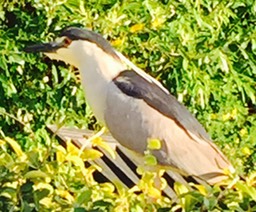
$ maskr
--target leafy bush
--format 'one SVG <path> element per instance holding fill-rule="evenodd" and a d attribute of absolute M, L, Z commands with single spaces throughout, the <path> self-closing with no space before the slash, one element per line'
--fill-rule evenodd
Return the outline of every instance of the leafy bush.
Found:
<path fill-rule="evenodd" d="M 99 210 L 163 211 L 170 207 L 174 210 L 182 206 L 186 211 L 196 210 L 255 210 L 255 187 L 256 142 L 255 89 L 256 59 L 256 5 L 255 1 L 219 1 L 215 0 L 195 1 L 169 1 L 146 0 L 142 1 L 130 0 L 121 2 L 112 0 L 87 1 L 79 0 L 53 1 L 53 0 L 4 1 L 0 6 L 1 37 L 0 44 L 1 55 L 0 60 L 0 112 L 1 152 L 1 178 L 0 205 L 2 211 L 19 210 L 27 211 L 40 210 L 59 210 L 75 208 L 76 211 Z M 122 188 L 116 194 L 111 184 L 100 185 L 88 176 L 83 173 L 91 173 L 95 167 L 85 168 L 74 162 L 69 156 L 70 152 L 62 148 L 44 129 L 47 123 L 56 123 L 93 129 L 97 129 L 98 125 L 90 110 L 86 105 L 81 87 L 75 76 L 73 68 L 59 62 L 53 61 L 39 55 L 25 54 L 22 50 L 25 46 L 35 42 L 51 40 L 59 29 L 69 25 L 75 25 L 87 27 L 101 33 L 120 51 L 136 64 L 162 82 L 182 102 L 194 113 L 232 162 L 240 174 L 245 175 L 246 181 L 234 182 L 234 189 L 227 189 L 223 191 L 218 187 L 197 189 L 193 192 L 188 192 L 184 186 L 177 184 L 176 189 L 181 198 L 177 206 L 164 197 L 154 202 L 144 193 L 137 195 Z M 63 154 L 60 162 L 57 154 Z"/>

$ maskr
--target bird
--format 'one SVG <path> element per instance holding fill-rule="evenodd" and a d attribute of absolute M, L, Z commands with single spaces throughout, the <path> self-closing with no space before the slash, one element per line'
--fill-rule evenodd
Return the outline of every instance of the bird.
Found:
<path fill-rule="evenodd" d="M 25 48 L 25 52 L 34 53 L 42 52 L 48 57 L 53 60 L 59 60 L 78 68 L 81 78 L 81 82 L 85 95 L 86 99 L 98 121 L 104 125 L 113 137 L 122 146 L 142 157 L 147 149 L 149 140 L 156 139 L 160 144 L 160 148 L 151 150 L 151 154 L 156 158 L 158 165 L 171 170 L 185 176 L 191 176 L 196 178 L 211 185 L 218 183 L 228 178 L 227 171 L 234 174 L 235 170 L 232 164 L 212 140 L 205 129 L 186 107 L 181 103 L 157 80 L 139 68 L 122 54 L 112 47 L 110 43 L 100 34 L 88 29 L 73 27 L 67 27 L 62 30 L 58 38 L 51 42 L 31 45 Z"/>

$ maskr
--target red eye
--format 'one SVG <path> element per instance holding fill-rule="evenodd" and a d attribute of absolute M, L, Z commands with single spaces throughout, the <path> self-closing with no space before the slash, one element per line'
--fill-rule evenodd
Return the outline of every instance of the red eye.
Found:
<path fill-rule="evenodd" d="M 67 47 L 71 44 L 72 40 L 67 37 L 65 37 L 63 41 L 65 47 Z"/>

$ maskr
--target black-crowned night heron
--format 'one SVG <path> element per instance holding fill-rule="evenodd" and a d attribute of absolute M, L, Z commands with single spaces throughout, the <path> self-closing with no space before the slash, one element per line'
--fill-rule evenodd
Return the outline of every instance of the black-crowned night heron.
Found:
<path fill-rule="evenodd" d="M 86 95 L 87 100 L 98 120 L 105 125 L 114 138 L 123 146 L 143 156 L 150 139 L 155 139 L 159 140 L 162 148 L 152 151 L 159 164 L 165 167 L 169 167 L 187 176 L 194 176 L 210 184 L 213 184 L 227 178 L 224 170 L 228 170 L 233 173 L 234 169 L 232 165 L 218 148 L 211 140 L 205 130 L 189 111 L 181 104 L 156 80 L 141 70 L 133 64 L 120 53 L 115 50 L 101 35 L 91 31 L 73 27 L 61 31 L 60 38 L 53 42 L 35 45 L 31 46 L 26 49 L 27 52 L 42 52 L 52 59 L 60 60 L 70 64 L 78 68 L 80 72 L 82 85 Z"/>

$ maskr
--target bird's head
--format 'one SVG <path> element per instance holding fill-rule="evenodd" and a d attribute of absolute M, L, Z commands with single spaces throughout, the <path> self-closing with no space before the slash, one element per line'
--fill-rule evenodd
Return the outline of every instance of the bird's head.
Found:
<path fill-rule="evenodd" d="M 46 55 L 51 59 L 60 60 L 79 68 L 81 66 L 85 63 L 86 60 L 90 60 L 90 57 L 100 57 L 106 55 L 110 56 L 116 59 L 119 59 L 118 55 L 108 42 L 99 34 L 95 32 L 88 30 L 82 29 L 75 27 L 70 27 L 65 29 L 60 33 L 59 37 L 55 39 L 55 41 L 47 43 L 38 44 L 26 47 L 25 50 L 27 52 L 42 52 Z"/>

